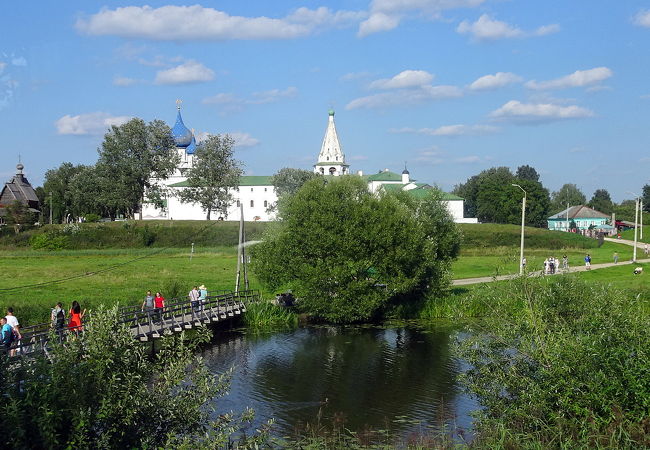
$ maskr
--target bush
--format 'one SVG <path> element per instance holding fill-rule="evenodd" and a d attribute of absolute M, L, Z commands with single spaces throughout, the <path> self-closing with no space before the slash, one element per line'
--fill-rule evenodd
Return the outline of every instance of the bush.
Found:
<path fill-rule="evenodd" d="M 101 216 L 100 216 L 97 214 L 92 214 L 92 213 L 84 216 L 85 222 L 88 223 L 97 223 L 101 220 Z"/>
<path fill-rule="evenodd" d="M 488 315 L 495 318 L 471 328 L 474 335 L 462 342 L 459 355 L 472 364 L 463 380 L 486 408 L 481 411 L 476 425 L 478 446 L 579 448 L 600 446 L 624 448 L 640 448 L 650 445 L 650 433 L 648 419 L 650 412 L 650 355 L 647 350 L 650 334 L 648 326 L 648 300 L 565 276 L 548 280 L 519 279 L 476 294 L 475 301 L 484 300 Z"/>
<path fill-rule="evenodd" d="M 211 421 L 214 397 L 223 394 L 227 388 L 228 374 L 218 376 L 212 375 L 199 357 L 193 356 L 197 342 L 207 342 L 211 336 L 204 327 L 193 344 L 183 333 L 161 339 L 161 349 L 154 357 L 147 357 L 148 346 L 138 343 L 124 325 L 118 325 L 117 308 L 94 313 L 85 325 L 83 338 L 70 337 L 63 345 L 53 339 L 49 357 L 39 354 L 11 365 L 4 363 L 0 365 L 0 388 L 3 393 L 3 405 L 0 423 L 4 438 L 14 448 L 174 448 L 180 444 L 192 442 L 194 447 L 220 448 L 229 442 L 237 424 L 234 415 L 221 415 L 217 421 Z"/>
<path fill-rule="evenodd" d="M 43 233 L 34 235 L 30 239 L 30 244 L 33 249 L 38 250 L 60 250 L 68 248 L 69 241 L 67 236 Z"/>
<path fill-rule="evenodd" d="M 377 196 L 368 191 L 366 183 L 357 177 L 340 177 L 330 180 L 319 177 L 307 183 L 294 195 L 284 198 L 279 203 L 279 223 L 268 231 L 262 243 L 252 247 L 253 270 L 272 291 L 279 287 L 290 288 L 301 299 L 300 309 L 314 316 L 335 322 L 352 322 L 376 318 L 390 302 L 403 302 L 426 291 L 445 289 L 448 285 L 449 265 L 459 252 L 459 237 L 456 227 L 436 191 L 432 190 L 429 198 L 417 199 L 406 194 Z"/>

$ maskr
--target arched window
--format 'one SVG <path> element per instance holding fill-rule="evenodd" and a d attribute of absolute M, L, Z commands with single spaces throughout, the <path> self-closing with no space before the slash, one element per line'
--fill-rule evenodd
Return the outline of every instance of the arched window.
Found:
<path fill-rule="evenodd" d="M 329 170 L 330 175 L 334 175 L 336 171 L 336 168 L 334 167 L 330 167 Z"/>
<path fill-rule="evenodd" d="M 322 166 L 320 169 L 320 173 L 323 174 L 324 174 L 324 169 Z"/>
<path fill-rule="evenodd" d="M 253 191 L 253 187 L 252 186 L 250 190 L 251 190 L 252 193 Z"/>
<path fill-rule="evenodd" d="M 236 205 L 238 208 L 241 206 L 240 200 L 237 200 Z"/>
<path fill-rule="evenodd" d="M 250 206 L 251 208 L 254 207 L 254 200 L 250 200 Z"/>
<path fill-rule="evenodd" d="M 264 206 L 265 208 L 268 207 L 268 201 L 266 200 L 264 200 Z"/>

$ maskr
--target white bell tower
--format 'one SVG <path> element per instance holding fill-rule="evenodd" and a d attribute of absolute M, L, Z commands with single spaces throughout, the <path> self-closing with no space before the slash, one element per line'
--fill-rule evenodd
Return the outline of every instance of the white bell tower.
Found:
<path fill-rule="evenodd" d="M 314 166 L 314 172 L 320 174 L 337 176 L 349 174 L 349 166 L 345 162 L 345 157 L 340 145 L 336 130 L 334 119 L 334 111 L 330 109 L 329 114 L 328 123 L 320 152 L 318 157 L 318 161 Z"/>

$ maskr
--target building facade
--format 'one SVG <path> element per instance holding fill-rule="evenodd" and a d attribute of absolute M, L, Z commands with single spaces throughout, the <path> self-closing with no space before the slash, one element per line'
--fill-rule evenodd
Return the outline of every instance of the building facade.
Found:
<path fill-rule="evenodd" d="M 173 175 L 164 180 L 153 180 L 166 186 L 169 192 L 164 209 L 159 209 L 150 204 L 144 204 L 142 210 L 142 218 L 146 220 L 158 219 L 175 220 L 204 220 L 208 214 L 197 204 L 181 202 L 175 193 L 188 186 L 186 175 L 194 163 L 194 154 L 197 144 L 193 131 L 187 128 L 183 122 L 179 104 L 176 119 L 172 132 L 181 162 Z M 243 206 L 244 220 L 274 221 L 275 213 L 269 207 L 275 204 L 278 199 L 271 181 L 271 175 L 265 176 L 242 176 L 238 187 L 230 191 L 233 201 L 225 213 L 211 214 L 213 220 L 239 220 Z M 334 111 L 329 111 L 327 125 L 317 161 L 313 168 L 315 173 L 325 176 L 338 176 L 350 174 L 349 166 L 346 162 L 334 121 Z M 425 195 L 427 189 L 433 189 L 430 185 L 416 182 L 410 178 L 410 174 L 406 168 L 401 175 L 385 169 L 376 174 L 365 175 L 360 171 L 355 175 L 363 177 L 367 181 L 369 191 L 377 193 L 382 189 L 407 191 L 413 195 Z M 476 219 L 463 218 L 463 199 L 451 194 L 444 194 L 443 200 L 456 222 L 463 223 L 477 223 Z"/>
<path fill-rule="evenodd" d="M 603 231 L 609 233 L 613 233 L 614 227 L 608 223 L 612 217 L 601 212 L 588 207 L 584 205 L 577 205 L 564 210 L 552 216 L 547 219 L 547 225 L 549 230 L 561 231 L 580 232 L 582 233 L 588 230 Z"/>

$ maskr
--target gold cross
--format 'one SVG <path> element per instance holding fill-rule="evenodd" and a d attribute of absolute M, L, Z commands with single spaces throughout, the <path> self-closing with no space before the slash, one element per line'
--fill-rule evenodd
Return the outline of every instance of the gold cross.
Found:
<path fill-rule="evenodd" d="M 176 102 L 177 107 L 180 111 L 181 107 L 182 101 L 181 99 L 177 99 Z"/>

